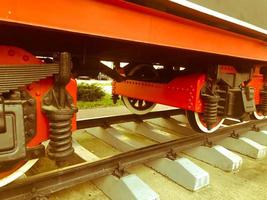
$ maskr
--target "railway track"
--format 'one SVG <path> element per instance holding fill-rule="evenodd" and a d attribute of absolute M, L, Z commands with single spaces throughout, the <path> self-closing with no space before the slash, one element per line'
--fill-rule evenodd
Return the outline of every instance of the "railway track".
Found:
<path fill-rule="evenodd" d="M 260 148 L 255 154 L 255 150 L 242 151 L 243 142 L 250 141 L 244 145 L 251 145 L 250 148 L 255 147 L 248 138 L 251 137 L 250 131 L 256 131 L 255 136 L 267 123 L 267 119 L 262 120 L 239 123 L 230 119 L 224 121 L 223 129 L 219 129 L 216 134 L 200 134 L 195 132 L 188 128 L 183 118 L 183 111 L 178 110 L 163 111 L 153 112 L 143 116 L 129 115 L 79 120 L 77 124 L 79 129 L 85 131 L 91 135 L 98 138 L 118 150 L 114 155 L 100 158 L 88 150 L 76 141 L 74 141 L 74 147 L 76 155 L 84 161 L 76 164 L 26 177 L 4 187 L 0 188 L 0 199 L 45 199 L 51 194 L 87 181 L 90 181 L 111 175 L 120 178 L 125 176 L 129 167 L 145 163 L 147 165 L 172 179 L 179 184 L 191 190 L 196 190 L 200 188 L 183 185 L 183 181 L 176 178 L 168 171 L 162 172 L 161 165 L 164 160 L 175 161 L 179 158 L 179 153 L 184 152 L 188 155 L 227 171 L 239 170 L 242 160 L 233 161 L 232 165 L 224 166 L 225 162 L 230 162 L 223 159 L 224 163 L 220 164 L 213 160 L 207 160 L 201 156 L 201 151 L 205 151 L 207 157 L 210 149 L 218 153 L 214 147 L 218 144 L 227 148 L 255 158 L 263 158 L 266 152 L 266 148 L 258 144 Z M 233 140 L 237 147 L 236 149 L 231 146 Z M 206 182 L 200 187 L 208 185 L 208 176 Z M 155 193 L 154 197 L 149 199 L 159 199 Z M 238 148 L 240 142 L 242 148 Z M 246 139 L 244 140 L 243 134 L 245 134 Z M 260 142 L 267 142 L 267 136 L 265 141 Z"/>

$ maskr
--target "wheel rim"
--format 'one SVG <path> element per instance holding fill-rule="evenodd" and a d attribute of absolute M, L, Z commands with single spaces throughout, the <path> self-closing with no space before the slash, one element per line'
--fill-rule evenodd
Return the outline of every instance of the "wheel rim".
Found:
<path fill-rule="evenodd" d="M 186 115 L 189 123 L 191 127 L 195 130 L 199 132 L 208 133 L 212 133 L 219 129 L 219 128 L 222 124 L 224 120 L 225 119 L 217 118 L 217 122 L 213 125 L 211 129 L 209 129 L 207 128 L 205 123 L 204 122 L 202 114 L 200 113 L 195 112 L 191 111 L 186 111 Z"/>
<path fill-rule="evenodd" d="M 14 181 L 20 177 L 28 171 L 38 160 L 39 159 L 32 159 L 34 160 L 24 161 L 20 161 L 13 164 L 8 167 L 5 171 L 1 171 L 0 176 L 0 187 L 2 187 Z"/>
<path fill-rule="evenodd" d="M 263 119 L 267 117 L 265 116 L 264 116 L 262 112 L 256 111 L 253 112 L 253 117 L 258 120 L 262 120 Z"/>
<path fill-rule="evenodd" d="M 122 96 L 122 100 L 124 104 L 132 113 L 136 114 L 141 115 L 145 114 L 149 112 L 154 108 L 156 104 L 153 103 L 148 101 L 142 100 L 131 98 L 124 96 Z"/>

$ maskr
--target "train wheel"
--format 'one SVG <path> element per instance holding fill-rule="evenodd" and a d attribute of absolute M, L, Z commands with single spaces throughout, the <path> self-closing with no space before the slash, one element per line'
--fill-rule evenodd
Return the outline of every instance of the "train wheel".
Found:
<path fill-rule="evenodd" d="M 250 116 L 254 119 L 261 120 L 267 117 L 261 112 L 259 111 L 254 111 L 252 115 Z"/>
<path fill-rule="evenodd" d="M 137 65 L 129 70 L 127 73 L 127 76 L 128 78 L 142 81 L 155 81 L 158 79 L 158 75 L 157 71 L 153 68 L 153 65 L 141 64 L 139 65 Z M 124 104 L 127 108 L 129 110 L 133 113 L 138 115 L 142 115 L 146 114 L 152 110 L 155 106 L 156 104 L 152 102 L 146 101 L 141 99 L 129 98 L 131 97 L 122 96 L 122 100 Z"/>
<path fill-rule="evenodd" d="M 210 133 L 215 132 L 222 124 L 224 120 L 218 117 L 217 116 L 217 121 L 211 129 L 208 129 L 203 119 L 203 113 L 199 113 L 191 111 L 186 111 L 186 115 L 189 123 L 193 130 L 198 131 L 196 132 Z"/>
<path fill-rule="evenodd" d="M 4 166 L 0 166 L 0 187 L 2 187 L 14 181 L 26 173 L 38 160 L 39 159 L 28 160 L 27 162 L 23 161 L 12 163 L 7 166 L 4 163 Z"/>
<path fill-rule="evenodd" d="M 133 113 L 136 114 L 141 115 L 145 114 L 149 112 L 154 108 L 156 104 L 148 101 L 142 100 L 131 98 L 124 96 L 122 96 L 122 100 L 124 104 L 127 108 L 129 110 Z"/>

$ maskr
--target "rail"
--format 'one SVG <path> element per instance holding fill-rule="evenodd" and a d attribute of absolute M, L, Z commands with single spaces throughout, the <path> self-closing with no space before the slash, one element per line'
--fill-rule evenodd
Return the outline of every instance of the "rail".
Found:
<path fill-rule="evenodd" d="M 0 188 L 0 195 L 1 199 L 13 200 L 18 199 L 39 199 L 46 198 L 46 196 L 56 192 L 76 185 L 84 182 L 93 180 L 104 176 L 113 174 L 118 170 L 122 171 L 129 167 L 148 162 L 155 159 L 167 157 L 171 153 L 172 155 L 190 148 L 206 144 L 207 139 L 211 143 L 226 137 L 231 136 L 237 137 L 243 132 L 251 130 L 254 130 L 266 125 L 267 119 L 262 120 L 246 122 L 230 125 L 227 127 L 223 128 L 214 134 L 209 134 L 205 135 L 197 133 L 187 136 L 183 138 L 157 144 L 122 153 L 93 162 L 85 162 L 55 170 L 39 174 L 22 179 L 20 179 L 13 183 L 4 187 Z M 142 116 L 130 115 L 126 115 L 94 119 L 78 120 L 78 128 L 86 128 L 106 125 L 139 119 L 141 120 L 174 115 L 181 114 L 181 110 L 173 110 L 169 111 L 161 111 Z"/>

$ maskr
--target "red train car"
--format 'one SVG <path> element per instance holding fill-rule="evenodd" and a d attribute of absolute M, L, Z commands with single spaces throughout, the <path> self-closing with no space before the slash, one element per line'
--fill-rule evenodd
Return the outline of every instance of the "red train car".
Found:
<path fill-rule="evenodd" d="M 3 0 L 0 4 L 0 88 L 1 92 L 0 129 L 0 149 L 1 177 L 6 178 L 29 160 L 40 156 L 43 150 L 42 142 L 49 139 L 48 154 L 51 158 L 59 161 L 63 160 L 74 151 L 71 146 L 71 131 L 75 130 L 76 94 L 77 87 L 73 77 L 79 75 L 95 76 L 99 71 L 113 78 L 113 99 L 121 97 L 125 105 L 136 114 L 146 114 L 158 103 L 177 107 L 185 110 L 189 123 L 194 130 L 209 133 L 216 131 L 226 117 L 236 118 L 242 120 L 253 118 L 263 119 L 267 113 L 267 67 L 267 30 L 214 12 L 186 1 L 152 1 L 94 0 L 77 0 L 73 2 L 66 0 L 51 1 L 15 0 L 11 1 Z M 114 69 L 110 69 L 101 64 L 99 60 L 112 60 L 115 64 Z M 120 68 L 120 61 L 129 63 L 125 68 Z"/>

